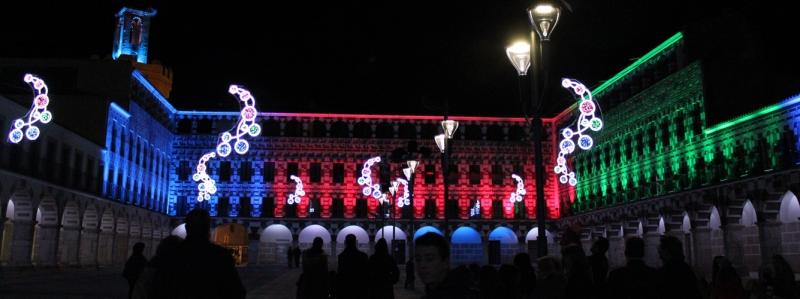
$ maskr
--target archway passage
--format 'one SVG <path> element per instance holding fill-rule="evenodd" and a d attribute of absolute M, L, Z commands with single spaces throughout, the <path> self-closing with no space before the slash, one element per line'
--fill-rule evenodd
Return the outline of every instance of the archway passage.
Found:
<path fill-rule="evenodd" d="M 272 224 L 265 228 L 260 234 L 259 247 L 257 261 L 259 264 L 264 263 L 277 263 L 285 259 L 291 247 L 293 236 L 291 230 L 283 224 Z"/>
<path fill-rule="evenodd" d="M 345 239 L 347 235 L 352 234 L 356 237 L 357 242 L 357 248 L 362 251 L 369 252 L 369 235 L 366 230 L 359 226 L 355 225 L 352 225 L 345 227 L 338 232 L 336 239 L 336 254 L 340 253 L 344 250 L 345 246 Z"/>
<path fill-rule="evenodd" d="M 247 264 L 247 253 L 249 240 L 246 228 L 242 225 L 235 223 L 227 223 L 219 226 L 215 228 L 213 236 L 213 242 L 229 250 L 233 257 L 236 265 L 238 266 Z"/>
<path fill-rule="evenodd" d="M 484 257 L 482 239 L 479 232 L 473 228 L 468 226 L 461 226 L 452 233 L 451 240 L 451 265 L 467 265 L 473 263 L 480 264 L 484 264 Z"/>

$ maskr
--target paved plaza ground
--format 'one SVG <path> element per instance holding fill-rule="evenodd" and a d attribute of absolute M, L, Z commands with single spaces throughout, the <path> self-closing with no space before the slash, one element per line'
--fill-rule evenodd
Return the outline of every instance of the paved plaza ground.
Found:
<path fill-rule="evenodd" d="M 89 269 L 85 268 L 68 268 L 64 269 L 54 268 L 44 269 L 23 268 L 19 269 L 0 269 L 0 297 L 5 299 L 28 298 L 127 298 L 127 284 L 121 275 L 122 269 L 118 268 Z M 239 267 L 240 276 L 247 291 L 248 298 L 293 299 L 296 289 L 295 283 L 300 274 L 300 269 L 289 269 L 284 266 L 251 267 Z M 410 298 L 419 298 L 422 294 L 418 283 L 416 292 L 403 289 L 402 284 L 404 278 L 404 273 L 400 281 L 395 287 L 395 294 L 397 299 Z M 401 274 L 404 272 L 401 266 Z"/>

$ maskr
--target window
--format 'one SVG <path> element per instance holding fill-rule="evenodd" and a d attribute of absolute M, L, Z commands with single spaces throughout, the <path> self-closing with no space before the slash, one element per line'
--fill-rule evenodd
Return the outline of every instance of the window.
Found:
<path fill-rule="evenodd" d="M 189 161 L 181 161 L 179 162 L 178 175 L 178 180 L 181 181 L 187 181 L 189 177 L 190 169 L 189 165 Z"/>
<path fill-rule="evenodd" d="M 318 121 L 313 121 L 311 127 L 311 137 L 325 137 L 326 135 L 326 130 L 325 125 L 323 122 L 316 120 Z"/>
<path fill-rule="evenodd" d="M 448 218 L 453 219 L 459 218 L 458 217 L 458 202 L 456 198 L 450 198 L 452 199 L 446 201 L 446 212 L 448 216 Z"/>
<path fill-rule="evenodd" d="M 341 163 L 335 163 L 333 169 L 332 173 L 333 183 L 336 184 L 340 184 L 344 183 L 344 165 Z"/>
<path fill-rule="evenodd" d="M 263 181 L 266 183 L 272 183 L 274 182 L 275 172 L 275 166 L 274 162 L 264 162 L 262 171 Z"/>
<path fill-rule="evenodd" d="M 333 198 L 332 204 L 331 207 L 331 217 L 334 218 L 344 218 L 344 206 L 343 199 L 341 198 Z"/>
<path fill-rule="evenodd" d="M 380 183 L 382 186 L 382 190 L 388 190 L 388 186 L 390 185 L 391 179 L 391 166 L 388 162 L 381 163 L 379 167 L 379 177 Z"/>
<path fill-rule="evenodd" d="M 132 46 L 137 46 L 141 43 L 142 35 L 142 22 L 141 18 L 137 17 L 133 17 L 131 21 L 130 25 L 130 39 L 129 41 Z"/>
<path fill-rule="evenodd" d="M 295 218 L 297 217 L 297 213 L 296 211 L 297 205 L 293 204 L 291 205 L 287 204 L 285 205 L 284 206 L 284 217 L 287 218 Z"/>
<path fill-rule="evenodd" d="M 469 170 L 469 184 L 472 185 L 476 185 L 480 184 L 481 178 L 480 166 L 478 165 L 470 165 Z"/>
<path fill-rule="evenodd" d="M 299 172 L 298 165 L 297 163 L 288 163 L 287 168 L 286 178 L 286 182 L 289 183 L 293 182 L 290 177 L 293 175 L 298 176 L 299 176 Z"/>
<path fill-rule="evenodd" d="M 320 200 L 319 198 L 312 198 L 309 200 L 308 213 L 308 218 L 319 218 L 321 213 L 321 209 Z"/>
<path fill-rule="evenodd" d="M 252 165 L 250 161 L 242 161 L 240 165 L 239 176 L 239 181 L 242 182 L 250 182 L 252 178 Z"/>
<path fill-rule="evenodd" d="M 230 207 L 230 205 L 229 198 L 225 197 L 219 197 L 218 200 L 217 211 L 217 215 L 221 217 L 229 217 Z"/>
<path fill-rule="evenodd" d="M 84 179 L 85 174 L 83 171 L 83 153 L 77 150 L 76 150 L 74 154 L 74 163 L 72 179 L 72 185 L 82 190 L 84 186 Z"/>
<path fill-rule="evenodd" d="M 513 173 L 518 175 L 522 179 L 524 180 L 525 178 L 525 173 L 523 164 L 514 164 L 513 169 Z"/>
<path fill-rule="evenodd" d="M 425 166 L 425 176 L 424 180 L 427 185 L 435 184 L 436 179 L 435 174 L 435 165 L 427 164 Z"/>
<path fill-rule="evenodd" d="M 249 197 L 241 197 L 239 201 L 239 210 L 238 217 L 251 217 L 251 202 Z"/>
<path fill-rule="evenodd" d="M 495 185 L 503 185 L 504 183 L 504 171 L 502 165 L 496 164 L 492 166 L 492 184 Z"/>
<path fill-rule="evenodd" d="M 502 201 L 498 200 L 494 200 L 493 202 L 492 200 L 492 218 L 495 219 L 503 219 L 503 206 Z"/>
<path fill-rule="evenodd" d="M 210 119 L 202 119 L 198 121 L 197 122 L 197 133 L 200 134 L 211 134 L 212 132 L 212 123 Z"/>
<path fill-rule="evenodd" d="M 447 178 L 448 180 L 448 184 L 453 185 L 459 184 L 458 183 L 460 176 L 460 174 L 459 169 L 457 164 L 450 164 L 449 168 L 448 169 L 448 174 Z"/>
<path fill-rule="evenodd" d="M 362 163 L 358 163 L 355 165 L 354 178 L 357 179 L 361 176 L 361 172 L 363 167 L 363 164 Z"/>
<path fill-rule="evenodd" d="M 261 212 L 262 217 L 271 218 L 275 217 L 275 201 L 274 197 L 267 197 L 262 200 L 262 214 Z"/>
<path fill-rule="evenodd" d="M 321 164 L 319 163 L 311 163 L 310 171 L 309 176 L 310 174 L 310 182 L 313 183 L 320 183 L 321 179 Z"/>
<path fill-rule="evenodd" d="M 218 175 L 220 183 L 221 182 L 229 182 L 231 177 L 231 162 L 229 161 L 222 161 L 220 164 L 219 175 Z"/>
<path fill-rule="evenodd" d="M 364 198 L 358 198 L 356 201 L 356 218 L 367 218 L 367 200 Z"/>
<path fill-rule="evenodd" d="M 178 134 L 191 134 L 192 121 L 189 119 L 182 119 L 178 121 L 177 130 Z"/>
<path fill-rule="evenodd" d="M 425 206 L 424 210 L 425 214 L 425 219 L 435 219 L 437 210 L 436 209 L 435 200 L 431 199 L 426 199 L 425 202 Z"/>

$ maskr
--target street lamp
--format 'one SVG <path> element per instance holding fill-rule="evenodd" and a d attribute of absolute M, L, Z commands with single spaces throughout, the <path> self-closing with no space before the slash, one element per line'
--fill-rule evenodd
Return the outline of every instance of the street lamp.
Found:
<path fill-rule="evenodd" d="M 546 71 L 542 57 L 547 44 L 560 17 L 560 7 L 553 3 L 541 1 L 527 9 L 527 13 L 532 29 L 530 36 L 532 43 L 519 42 L 506 48 L 506 54 L 520 77 L 527 75 L 527 70 L 532 64 L 533 70 L 530 80 L 531 85 L 532 117 L 532 135 L 534 147 L 535 178 L 536 186 L 536 214 L 538 231 L 537 244 L 537 253 L 539 257 L 547 255 L 547 244 L 545 228 L 546 204 L 544 197 L 544 171 L 542 155 L 542 133 L 541 105 L 542 99 L 540 95 L 539 82 L 542 76 L 546 76 Z"/>
<path fill-rule="evenodd" d="M 440 123 L 444 131 L 444 134 L 440 134 L 434 137 L 437 146 L 442 154 L 442 165 L 444 181 L 444 216 L 445 224 L 444 235 L 448 236 L 449 225 L 448 221 L 449 217 L 448 214 L 449 186 L 448 182 L 449 172 L 449 157 L 450 153 L 448 140 L 452 139 L 459 125 L 457 121 L 452 120 L 448 120 L 445 115 L 445 119 Z"/>

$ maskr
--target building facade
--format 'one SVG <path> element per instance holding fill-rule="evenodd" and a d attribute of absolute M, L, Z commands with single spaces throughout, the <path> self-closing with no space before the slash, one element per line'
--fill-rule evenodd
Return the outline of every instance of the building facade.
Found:
<path fill-rule="evenodd" d="M 42 127 L 40 139 L 14 144 L 5 141 L 0 149 L 0 220 L 3 224 L 0 260 L 9 265 L 109 265 L 123 262 L 134 242 L 145 241 L 152 247 L 167 234 L 185 235 L 181 220 L 191 208 L 207 208 L 214 218 L 213 241 L 233 249 L 238 263 L 283 263 L 289 245 L 309 246 L 314 237 L 323 237 L 327 253 L 341 252 L 346 234 L 355 233 L 360 247 L 367 251 L 378 238 L 396 241 L 398 252 L 405 258 L 409 241 L 426 232 L 446 233 L 452 241 L 454 263 L 508 263 L 517 252 L 535 252 L 535 177 L 528 121 L 512 117 L 449 117 L 461 123 L 451 144 L 448 178 L 443 177 L 444 161 L 432 138 L 441 132 L 440 116 L 329 114 L 260 112 L 256 119 L 262 135 L 251 139 L 248 153 L 213 159 L 206 165 L 219 190 L 206 201 L 197 201 L 198 183 L 192 179 L 200 157 L 215 149 L 219 134 L 235 125 L 240 112 L 184 111 L 174 108 L 168 99 L 171 88 L 171 72 L 162 66 L 147 63 L 147 37 L 154 11 L 120 10 L 113 60 L 73 61 L 0 60 L 1 78 L 18 83 L 23 72 L 34 71 L 51 83 L 54 122 Z M 752 272 L 773 254 L 782 253 L 793 263 L 800 263 L 800 208 L 796 195 L 800 190 L 800 143 L 795 132 L 800 98 L 792 97 L 728 121 L 709 124 L 703 60 L 688 54 L 691 44 L 679 32 L 592 91 L 604 110 L 605 129 L 594 135 L 595 147 L 568 160 L 580 179 L 577 187 L 561 184 L 554 173 L 561 129 L 575 121 L 574 106 L 544 121 L 546 135 L 543 153 L 550 253 L 558 254 L 559 232 L 579 230 L 586 248 L 601 235 L 611 239 L 609 258 L 612 266 L 622 265 L 624 238 L 637 235 L 646 239 L 648 264 L 659 265 L 656 248 L 660 235 L 674 235 L 683 240 L 690 263 L 705 274 L 714 255 L 728 255 L 743 271 Z M 421 161 L 412 178 L 413 199 L 410 206 L 382 205 L 358 185 L 366 159 L 379 156 L 383 161 L 372 167 L 372 179 L 387 188 L 391 180 L 402 177 L 406 158 Z M 25 114 L 30 99 L 12 90 L 3 92 L 0 122 L 8 124 Z M 508 197 L 518 188 L 511 174 L 520 175 L 527 194 L 515 204 Z M 297 186 L 291 176 L 298 176 L 306 190 L 298 205 L 287 201 Z M 269 110 L 269 100 L 255 95 L 263 110 Z M 445 179 L 449 189 L 449 199 L 444 198 Z"/>

